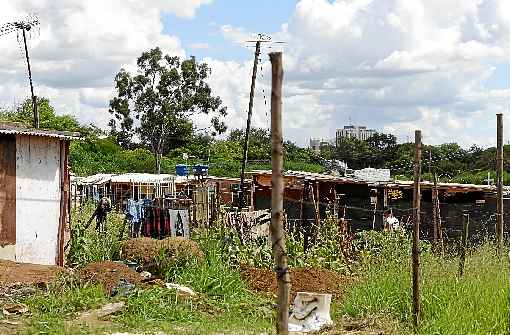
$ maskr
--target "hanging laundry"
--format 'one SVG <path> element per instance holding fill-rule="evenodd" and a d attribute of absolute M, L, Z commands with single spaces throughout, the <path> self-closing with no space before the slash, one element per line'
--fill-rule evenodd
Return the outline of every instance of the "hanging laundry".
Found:
<path fill-rule="evenodd" d="M 179 212 L 181 219 L 183 236 L 187 238 L 191 237 L 190 236 L 189 227 L 189 214 L 188 210 L 179 210 Z"/>
<path fill-rule="evenodd" d="M 171 236 L 173 237 L 177 236 L 176 226 L 178 221 L 179 213 L 179 211 L 177 210 L 169 210 L 170 223 L 171 229 Z"/>

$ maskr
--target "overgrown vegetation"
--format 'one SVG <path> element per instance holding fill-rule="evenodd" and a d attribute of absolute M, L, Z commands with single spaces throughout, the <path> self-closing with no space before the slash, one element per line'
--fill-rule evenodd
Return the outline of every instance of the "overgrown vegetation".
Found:
<path fill-rule="evenodd" d="M 508 256 L 499 257 L 494 253 L 495 248 L 492 243 L 488 242 L 470 253 L 466 265 L 464 277 L 458 277 L 458 259 L 453 254 L 443 259 L 433 254 L 428 243 L 423 242 L 421 255 L 422 321 L 418 334 L 502 334 L 507 333 L 510 326 L 510 294 Z M 410 261 L 410 242 L 409 237 L 371 232 L 364 235 L 359 241 L 365 244 L 361 265 L 363 278 L 351 291 L 345 299 L 341 312 L 354 317 L 367 317 L 375 315 L 389 316 L 400 321 L 407 333 L 412 331 L 411 272 Z"/>
<path fill-rule="evenodd" d="M 92 262 L 118 259 L 122 243 L 128 236 L 127 226 L 124 221 L 123 217 L 114 212 L 108 216 L 106 225 L 107 229 L 106 233 L 100 233 L 95 229 L 96 221 L 94 220 L 87 226 L 89 219 L 92 215 L 96 207 L 94 203 L 90 202 L 73 211 L 72 215 L 71 230 L 71 239 L 68 246 L 67 263 L 71 266 L 82 266 Z"/>

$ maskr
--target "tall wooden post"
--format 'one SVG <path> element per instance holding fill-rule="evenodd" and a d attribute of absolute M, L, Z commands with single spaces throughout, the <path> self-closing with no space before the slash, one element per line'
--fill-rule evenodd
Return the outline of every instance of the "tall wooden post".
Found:
<path fill-rule="evenodd" d="M 497 216 L 496 214 L 497 222 L 496 230 L 498 251 L 499 255 L 502 255 L 503 241 L 504 218 L 503 215 L 503 114 L 497 114 L 497 157 L 496 161 L 497 177 Z"/>
<path fill-rule="evenodd" d="M 468 242 L 469 228 L 469 224 L 470 218 L 469 213 L 463 213 L 463 230 L 460 249 L 459 270 L 459 276 L 462 276 L 464 272 L 465 261 L 467 249 Z"/>
<path fill-rule="evenodd" d="M 437 183 L 437 175 L 436 171 L 434 171 L 433 178 L 434 186 L 433 184 L 432 195 L 432 211 L 433 217 L 432 215 L 433 223 L 433 236 L 434 246 L 436 250 L 438 246 L 438 221 L 437 202 L 438 198 Z"/>
<path fill-rule="evenodd" d="M 283 224 L 283 196 L 284 192 L 283 169 L 283 145 L 282 122 L 282 87 L 283 77 L 282 56 L 282 52 L 274 52 L 269 54 L 272 67 L 271 119 L 272 155 L 272 196 L 271 200 L 272 208 L 272 214 L 270 230 L 272 241 L 272 250 L 276 265 L 275 271 L 277 276 L 278 294 L 277 333 L 287 335 L 288 331 L 289 291 L 290 281 L 287 262 Z"/>
<path fill-rule="evenodd" d="M 421 130 L 415 130 L 415 147 L 414 178 L 413 201 L 413 228 L 412 261 L 412 282 L 413 286 L 412 290 L 413 294 L 413 318 L 415 327 L 418 327 L 420 318 L 420 286 L 419 279 L 420 281 L 419 256 L 419 244 L 420 238 L 419 234 L 420 230 L 420 214 L 421 194 L 420 190 L 421 168 Z"/>

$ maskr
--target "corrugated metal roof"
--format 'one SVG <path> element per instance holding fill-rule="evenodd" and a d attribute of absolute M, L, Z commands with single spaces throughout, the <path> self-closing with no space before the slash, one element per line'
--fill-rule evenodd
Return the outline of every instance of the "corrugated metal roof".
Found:
<path fill-rule="evenodd" d="M 83 185 L 100 185 L 104 183 L 109 182 L 111 178 L 115 174 L 94 174 L 96 175 L 92 175 L 82 178 L 84 179 L 79 180 L 79 183 Z"/>
<path fill-rule="evenodd" d="M 69 140 L 76 139 L 80 139 L 80 133 L 72 132 L 49 130 L 35 129 L 31 128 L 27 128 L 22 125 L 18 123 L 6 122 L 0 122 L 0 134 L 9 134 L 31 136 L 36 136 L 63 139 Z"/>
<path fill-rule="evenodd" d="M 114 183 L 144 183 L 165 182 L 172 182 L 176 179 L 174 175 L 166 174 L 159 174 L 137 173 L 127 173 L 125 174 L 116 175 L 111 177 L 110 181 Z"/>

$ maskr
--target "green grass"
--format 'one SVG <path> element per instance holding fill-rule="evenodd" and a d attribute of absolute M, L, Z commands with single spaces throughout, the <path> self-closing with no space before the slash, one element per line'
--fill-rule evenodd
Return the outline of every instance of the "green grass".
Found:
<path fill-rule="evenodd" d="M 241 277 L 238 269 L 230 266 L 228 255 L 224 253 L 224 244 L 215 234 L 204 233 L 195 237 L 205 253 L 205 261 L 200 263 L 194 260 L 169 264 L 166 276 L 167 282 L 173 282 L 190 287 L 199 295 L 195 298 L 178 297 L 175 290 L 157 287 L 136 290 L 126 297 L 120 298 L 126 302 L 125 308 L 117 315 L 111 317 L 112 324 L 106 326 L 113 330 L 132 331 L 165 331 L 171 334 L 210 334 L 215 332 L 230 334 L 249 334 L 272 333 L 274 320 L 272 302 L 269 298 L 249 291 Z M 79 312 L 97 308 L 106 303 L 112 301 L 100 287 L 81 282 L 73 276 L 65 276 L 50 287 L 48 292 L 36 294 L 22 301 L 28 305 L 31 313 L 27 318 L 23 334 L 89 334 L 102 333 L 102 329 L 91 329 L 72 322 Z M 89 257 L 77 255 L 81 260 Z M 80 252 L 88 252 L 85 248 Z"/>
<path fill-rule="evenodd" d="M 418 334 L 506 334 L 510 332 L 510 269 L 508 255 L 500 259 L 493 253 L 494 248 L 491 243 L 487 243 L 470 254 L 467 259 L 464 277 L 458 277 L 458 259 L 454 257 L 440 258 L 427 251 L 422 252 L 421 257 L 422 320 Z M 408 239 L 400 249 L 405 251 L 404 257 L 392 258 L 389 254 L 398 252 L 394 244 L 388 243 L 392 250 L 384 250 L 378 255 L 366 260 L 362 267 L 365 271 L 362 280 L 349 292 L 339 313 L 357 317 L 366 317 L 370 315 L 388 315 L 400 321 L 404 328 L 409 331 L 412 327 L 411 276 L 410 258 L 408 251 Z"/>

